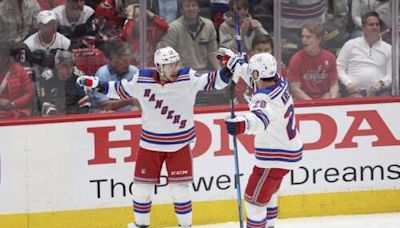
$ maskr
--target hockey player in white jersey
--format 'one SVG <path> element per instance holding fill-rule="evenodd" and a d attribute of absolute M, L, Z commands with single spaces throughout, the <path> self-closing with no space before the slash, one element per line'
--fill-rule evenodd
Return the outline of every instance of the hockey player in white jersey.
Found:
<path fill-rule="evenodd" d="M 148 227 L 150 223 L 149 217 L 152 201 L 152 194 L 155 184 L 159 183 L 160 172 L 164 161 L 166 165 L 169 185 L 174 204 L 175 211 L 180 227 L 191 227 L 192 221 L 192 203 L 189 194 L 189 188 L 192 181 L 192 155 L 188 144 L 195 138 L 194 115 L 194 105 L 197 92 L 201 90 L 210 91 L 226 87 L 230 81 L 236 65 L 244 61 L 243 57 L 237 55 L 230 58 L 226 67 L 219 70 L 204 74 L 199 74 L 191 68 L 179 68 L 180 55 L 172 47 L 166 47 L 155 51 L 154 62 L 158 69 L 142 69 L 128 82 L 125 78 L 121 81 L 101 82 L 96 78 L 88 76 L 82 76 L 76 81 L 81 85 L 88 86 L 94 88 L 112 98 L 122 99 L 137 98 L 142 108 L 142 131 L 140 139 L 140 146 L 136 160 L 133 190 L 133 206 L 135 221 L 127 227 Z"/>
<path fill-rule="evenodd" d="M 266 209 L 270 202 L 272 195 L 277 193 L 284 176 L 291 170 L 297 167 L 299 162 L 302 158 L 303 143 L 300 139 L 295 124 L 295 116 L 292 96 L 289 91 L 287 82 L 277 73 L 277 64 L 275 59 L 270 53 L 260 53 L 251 57 L 248 64 L 243 64 L 235 70 L 235 75 L 239 73 L 249 86 L 253 87 L 255 91 L 249 104 L 249 112 L 243 115 L 238 115 L 233 118 L 226 119 L 227 130 L 229 134 L 234 135 L 243 134 L 241 133 L 255 135 L 255 139 L 254 143 L 255 149 L 254 153 L 256 160 L 245 190 L 245 205 L 247 213 L 247 228 L 274 227 L 267 224 L 267 213 Z"/>

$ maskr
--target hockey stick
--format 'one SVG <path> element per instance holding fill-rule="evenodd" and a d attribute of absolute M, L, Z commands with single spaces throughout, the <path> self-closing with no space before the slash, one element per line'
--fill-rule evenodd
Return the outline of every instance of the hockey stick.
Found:
<path fill-rule="evenodd" d="M 238 206 L 239 220 L 240 228 L 243 228 L 243 219 L 241 191 L 240 177 L 239 164 L 239 159 L 237 149 L 237 140 L 236 135 L 233 135 L 233 149 L 234 153 L 235 171 L 235 180 L 236 184 L 237 202 Z M 235 27 L 236 39 L 238 51 L 238 53 L 241 53 L 241 40 L 239 23 L 238 10 L 238 0 L 234 0 L 234 17 Z M 234 107 L 235 81 L 234 83 L 232 79 L 229 86 L 230 108 L 231 119 L 235 117 Z"/>

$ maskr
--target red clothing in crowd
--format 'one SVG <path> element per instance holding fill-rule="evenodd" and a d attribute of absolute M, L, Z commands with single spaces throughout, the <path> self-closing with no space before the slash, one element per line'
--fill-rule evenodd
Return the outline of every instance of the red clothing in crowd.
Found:
<path fill-rule="evenodd" d="M 37 1 L 39 4 L 42 10 L 50 10 L 56 7 L 57 6 L 64 4 L 65 0 L 37 0 Z"/>
<path fill-rule="evenodd" d="M 338 80 L 338 77 L 336 65 L 336 59 L 334 55 L 325 49 L 321 49 L 318 55 L 314 56 L 310 56 L 302 49 L 293 55 L 290 61 L 287 76 L 289 82 L 301 82 L 301 89 L 306 93 L 313 99 L 320 99 L 326 93 L 330 91 L 331 81 Z"/>
<path fill-rule="evenodd" d="M 167 22 L 158 16 L 154 16 L 151 21 L 154 25 L 147 26 L 147 48 L 146 48 L 148 55 L 147 66 L 151 68 L 154 64 L 153 58 L 157 43 L 160 41 L 163 36 L 167 31 L 169 26 Z M 120 35 L 121 39 L 130 43 L 132 47 L 137 55 L 136 60 L 133 65 L 139 66 L 139 53 L 140 49 L 139 42 L 139 35 L 134 35 L 135 26 L 139 26 L 135 20 L 128 19 L 125 24 L 123 30 Z"/>
<path fill-rule="evenodd" d="M 30 78 L 22 66 L 16 63 L 12 63 L 9 69 L 10 75 L 8 82 L 6 86 L 0 95 L 0 98 L 8 100 L 15 103 L 15 109 L 6 111 L 7 110 L 0 110 L 0 118 L 16 118 L 26 116 L 30 116 L 32 111 L 31 107 L 31 103 L 33 96 L 33 86 Z M 0 73 L 0 84 L 4 79 L 7 73 Z"/>

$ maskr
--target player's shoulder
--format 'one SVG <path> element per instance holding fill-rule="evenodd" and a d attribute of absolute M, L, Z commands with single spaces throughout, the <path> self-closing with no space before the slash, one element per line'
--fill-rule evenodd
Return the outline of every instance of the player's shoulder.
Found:
<path fill-rule="evenodd" d="M 96 74 L 97 76 L 106 74 L 110 74 L 110 68 L 109 64 L 108 64 L 101 66 L 96 72 Z"/>
<path fill-rule="evenodd" d="M 255 94 L 253 95 L 256 96 L 263 97 L 263 98 L 272 100 L 279 96 L 287 90 L 288 86 L 287 82 L 283 80 L 278 80 L 275 85 L 265 88 L 257 90 Z"/>
<path fill-rule="evenodd" d="M 192 68 L 187 67 L 183 67 L 181 68 L 177 71 L 177 75 L 178 77 L 182 75 L 188 75 L 190 73 L 191 69 Z"/>
<path fill-rule="evenodd" d="M 145 69 L 140 69 L 139 72 L 139 77 L 149 78 L 153 78 L 154 75 L 156 71 L 154 70 L 156 69 L 150 68 L 143 68 Z"/>

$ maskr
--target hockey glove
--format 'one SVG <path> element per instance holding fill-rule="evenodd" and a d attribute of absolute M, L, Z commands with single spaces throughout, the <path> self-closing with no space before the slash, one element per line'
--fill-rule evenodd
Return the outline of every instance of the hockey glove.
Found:
<path fill-rule="evenodd" d="M 235 53 L 230 49 L 224 47 L 220 47 L 219 49 L 218 47 L 217 53 L 217 57 L 220 61 L 222 65 L 226 65 L 229 59 L 235 55 Z"/>
<path fill-rule="evenodd" d="M 228 133 L 231 135 L 238 135 L 244 133 L 246 129 L 246 118 L 243 116 L 235 116 L 237 117 L 226 119 L 225 121 Z"/>
<path fill-rule="evenodd" d="M 240 65 L 246 62 L 246 57 L 245 53 L 240 53 L 236 54 L 229 59 L 226 66 L 231 73 L 234 73 L 235 69 L 237 65 Z"/>
<path fill-rule="evenodd" d="M 76 83 L 81 86 L 94 89 L 98 87 L 99 85 L 99 78 L 85 75 L 86 76 L 81 76 L 77 78 Z"/>

